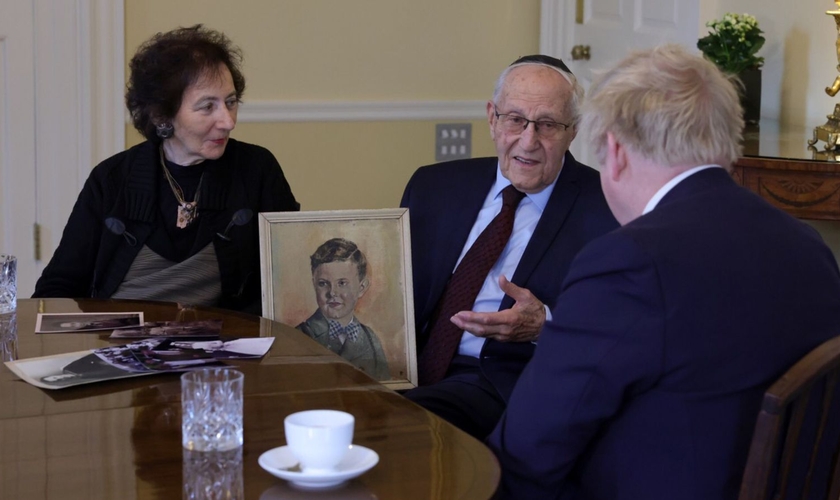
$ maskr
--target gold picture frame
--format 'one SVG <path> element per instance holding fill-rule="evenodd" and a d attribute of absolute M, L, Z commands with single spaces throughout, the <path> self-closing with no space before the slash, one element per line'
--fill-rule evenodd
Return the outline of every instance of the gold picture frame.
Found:
<path fill-rule="evenodd" d="M 384 209 L 259 213 L 259 226 L 263 316 L 298 328 L 392 389 L 399 390 L 417 387 L 417 378 L 409 217 L 407 209 Z M 336 274 L 324 275 L 343 268 L 351 277 L 349 287 L 356 287 L 347 299 L 339 292 L 324 291 L 348 280 Z M 353 342 L 349 343 L 335 321 L 345 321 L 349 309 L 359 327 L 349 335 Z M 354 248 L 360 251 L 366 266 L 358 263 L 359 254 Z M 352 279 L 356 274 L 346 269 L 358 270 L 358 279 Z M 382 354 L 388 365 L 383 370 Z"/>

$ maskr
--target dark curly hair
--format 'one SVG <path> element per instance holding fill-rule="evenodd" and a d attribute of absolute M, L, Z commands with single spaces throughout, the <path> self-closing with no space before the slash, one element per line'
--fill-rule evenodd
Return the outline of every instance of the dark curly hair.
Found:
<path fill-rule="evenodd" d="M 231 72 L 237 99 L 241 99 L 245 89 L 245 80 L 240 69 L 243 59 L 242 52 L 223 33 L 197 25 L 188 28 L 181 27 L 165 33 L 158 33 L 141 46 L 130 61 L 130 74 L 125 99 L 134 127 L 148 140 L 159 141 L 156 132 L 156 122 L 172 120 L 179 110 L 185 90 L 204 76 L 218 74 L 220 64 L 224 64 Z"/>
<path fill-rule="evenodd" d="M 335 262 L 351 261 L 356 264 L 360 281 L 365 279 L 367 270 L 367 261 L 365 256 L 354 242 L 341 238 L 334 238 L 322 243 L 310 257 L 312 275 L 320 265 Z"/>

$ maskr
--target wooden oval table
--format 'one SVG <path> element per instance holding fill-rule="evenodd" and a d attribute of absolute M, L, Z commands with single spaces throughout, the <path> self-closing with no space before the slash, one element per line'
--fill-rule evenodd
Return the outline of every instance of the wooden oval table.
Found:
<path fill-rule="evenodd" d="M 220 473 L 242 483 L 243 498 L 264 500 L 325 498 L 338 499 L 490 499 L 499 481 L 499 466 L 493 454 L 480 442 L 380 384 L 295 329 L 263 318 L 214 308 L 181 308 L 174 303 L 81 299 L 21 299 L 16 310 L 16 336 L 4 331 L 2 339 L 3 360 L 28 358 L 110 346 L 107 334 L 34 334 L 37 313 L 143 311 L 145 321 L 221 319 L 223 337 L 264 336 L 276 337 L 270 352 L 263 359 L 231 362 L 245 374 L 244 423 L 244 447 L 226 464 L 195 464 L 196 457 L 181 448 L 180 374 L 164 374 L 102 382 L 50 391 L 37 388 L 19 379 L 4 364 L 0 370 L 0 499 L 165 499 L 186 498 L 198 479 L 193 475 Z M 356 419 L 354 443 L 377 451 L 381 460 L 372 470 L 331 491 L 302 491 L 265 472 L 257 463 L 262 452 L 285 445 L 283 418 L 290 413 L 313 408 L 330 408 L 350 412 Z"/>

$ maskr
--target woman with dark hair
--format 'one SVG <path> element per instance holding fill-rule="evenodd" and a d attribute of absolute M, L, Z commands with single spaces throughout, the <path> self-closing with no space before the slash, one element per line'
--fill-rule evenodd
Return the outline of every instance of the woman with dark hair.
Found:
<path fill-rule="evenodd" d="M 230 139 L 246 83 L 240 69 L 242 53 L 222 34 L 198 25 L 158 34 L 145 42 L 131 60 L 126 102 L 135 127 L 147 140 L 102 162 L 91 173 L 73 209 L 58 248 L 37 283 L 33 297 L 88 297 L 162 300 L 259 312 L 261 298 L 257 223 L 252 216 L 258 212 L 295 211 L 300 209 L 277 161 L 267 149 Z"/>

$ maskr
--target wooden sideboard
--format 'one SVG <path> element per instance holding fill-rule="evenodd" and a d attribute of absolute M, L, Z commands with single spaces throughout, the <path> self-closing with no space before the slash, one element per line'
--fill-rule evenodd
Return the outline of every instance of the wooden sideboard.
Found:
<path fill-rule="evenodd" d="M 755 192 L 767 201 L 799 218 L 821 220 L 840 220 L 840 150 L 836 155 L 823 151 L 823 145 L 819 142 L 809 149 L 807 140 L 812 137 L 812 128 L 781 126 L 778 122 L 763 120 L 759 126 L 746 128 L 744 136 L 744 155 L 734 166 L 733 177 L 742 185 Z"/>

